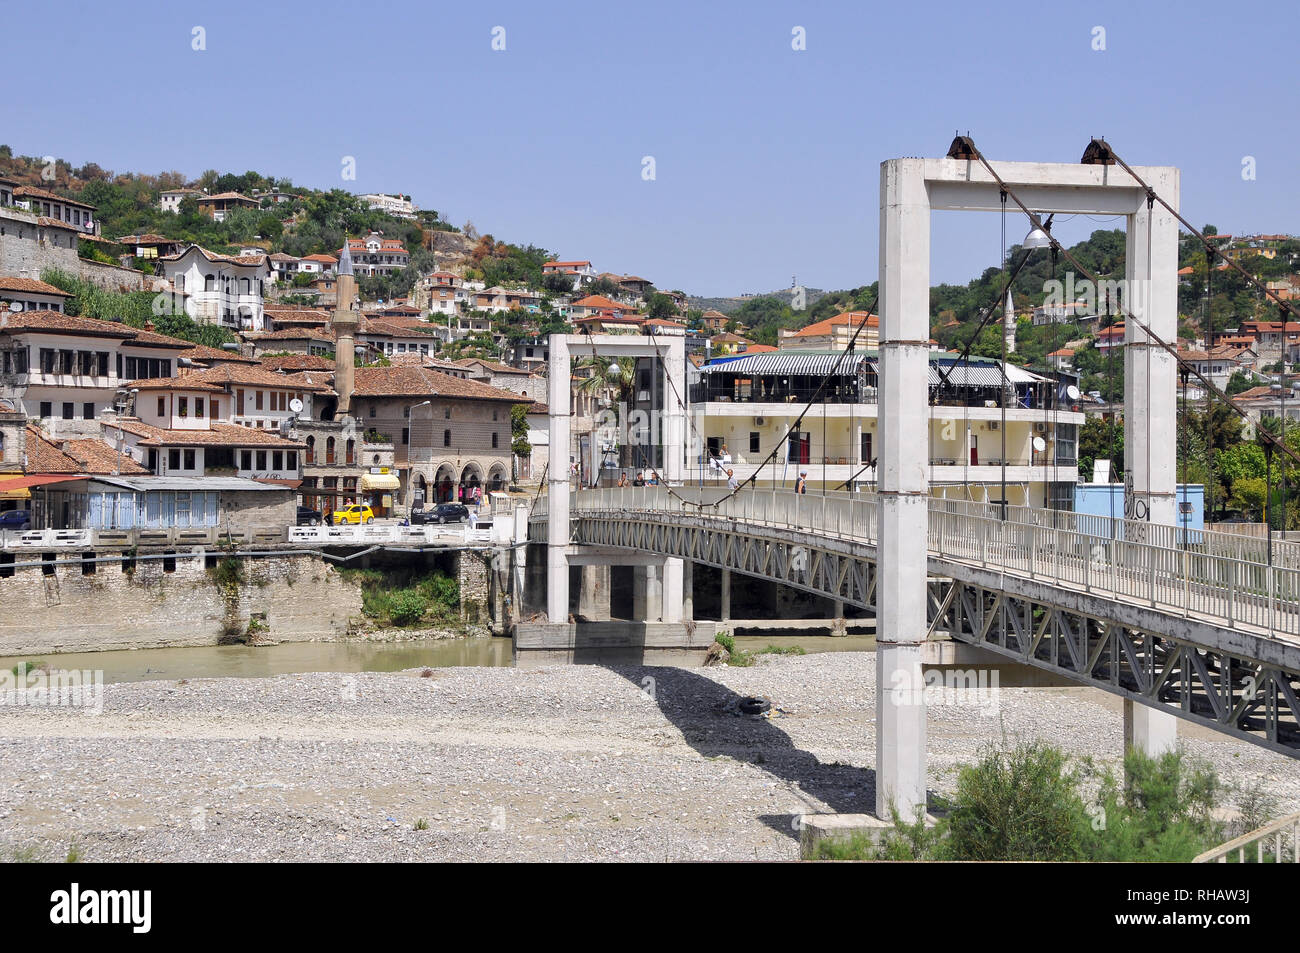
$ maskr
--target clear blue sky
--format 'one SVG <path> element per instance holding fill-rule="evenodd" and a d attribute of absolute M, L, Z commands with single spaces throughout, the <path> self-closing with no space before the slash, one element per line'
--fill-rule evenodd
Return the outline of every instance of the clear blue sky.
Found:
<path fill-rule="evenodd" d="M 662 287 L 709 295 L 772 290 L 790 283 L 832 289 L 868 283 L 877 277 L 878 163 L 894 156 L 943 155 L 955 130 L 969 131 L 989 158 L 1076 162 L 1091 135 L 1104 135 L 1130 163 L 1182 167 L 1182 209 L 1197 226 L 1212 221 L 1222 231 L 1296 232 L 1300 200 L 1294 39 L 1300 8 L 1292 2 L 1011 4 L 830 2 L 478 3 L 230 3 L 69 3 L 8 6 L 6 58 L 6 94 L 0 97 L 0 139 L 21 154 L 49 155 L 120 171 L 258 171 L 309 186 L 411 193 L 419 205 L 513 242 L 539 244 L 566 258 L 591 259 L 599 270 L 640 274 Z M 933 281 L 963 282 L 998 260 L 997 216 L 936 215 L 932 267 Z M 1058 236 L 1073 241 L 1102 224 L 1081 218 L 1060 225 Z M 1257 180 L 1243 182 L 1240 162 L 1248 154 L 1257 160 Z M 358 160 L 354 183 L 339 178 L 346 154 Z M 805 27 L 807 50 L 791 50 L 794 26 Z M 642 156 L 655 158 L 656 180 L 642 180 Z M 505 27 L 506 51 L 490 49 L 495 26 Z M 1091 49 L 1094 26 L 1106 29 L 1106 51 Z M 195 25 L 206 30 L 206 51 L 191 49 Z M 1018 220 L 1008 227 L 1014 241 L 1026 230 Z"/>

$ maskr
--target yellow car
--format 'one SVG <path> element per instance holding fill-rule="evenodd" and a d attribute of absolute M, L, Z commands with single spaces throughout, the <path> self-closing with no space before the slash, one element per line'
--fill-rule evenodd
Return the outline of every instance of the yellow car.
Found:
<path fill-rule="evenodd" d="M 367 505 L 352 504 L 341 510 L 334 511 L 331 515 L 331 521 L 334 526 L 349 524 L 373 523 L 375 518 L 372 509 Z"/>

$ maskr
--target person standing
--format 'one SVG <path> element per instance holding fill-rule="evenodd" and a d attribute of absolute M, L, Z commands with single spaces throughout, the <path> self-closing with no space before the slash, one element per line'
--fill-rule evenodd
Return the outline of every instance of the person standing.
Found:
<path fill-rule="evenodd" d="M 807 490 L 807 482 L 806 478 L 807 474 L 807 470 L 800 470 L 798 478 L 795 485 L 795 492 L 798 494 L 806 494 Z"/>
<path fill-rule="evenodd" d="M 728 469 L 727 472 L 728 479 L 727 483 L 729 491 L 734 492 L 738 490 L 740 486 L 739 481 L 735 475 L 733 469 Z"/>

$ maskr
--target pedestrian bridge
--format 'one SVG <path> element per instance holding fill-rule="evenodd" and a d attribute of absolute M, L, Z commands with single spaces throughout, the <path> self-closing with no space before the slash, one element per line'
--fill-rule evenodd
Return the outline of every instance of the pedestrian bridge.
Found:
<path fill-rule="evenodd" d="M 1300 546 L 1275 546 L 1271 563 L 1265 541 L 1220 533 L 1047 510 L 991 505 L 932 498 L 928 518 L 928 637 L 950 637 L 1293 756 L 1300 754 Z M 656 486 L 578 490 L 570 498 L 571 544 L 632 550 L 698 562 L 773 581 L 875 611 L 879 530 L 878 498 L 870 492 L 798 495 L 786 490 L 744 489 L 733 497 L 721 489 Z M 530 538 L 546 540 L 547 501 L 543 495 L 530 513 Z"/>

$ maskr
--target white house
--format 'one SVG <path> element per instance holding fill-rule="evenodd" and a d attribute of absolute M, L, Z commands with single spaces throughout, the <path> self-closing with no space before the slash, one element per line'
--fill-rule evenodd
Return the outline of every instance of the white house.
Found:
<path fill-rule="evenodd" d="M 55 194 L 42 189 L 29 186 L 20 186 L 14 189 L 13 195 L 16 202 L 25 204 L 29 211 L 39 216 L 55 219 L 73 227 L 83 234 L 99 235 L 99 227 L 92 214 L 95 210 L 95 206 Z"/>
<path fill-rule="evenodd" d="M 368 193 L 360 196 L 361 200 L 367 203 L 368 209 L 382 211 L 395 217 L 411 220 L 416 219 L 417 208 L 409 197 L 400 194 L 396 195 L 377 193 Z"/>
<path fill-rule="evenodd" d="M 596 279 L 597 275 L 590 261 L 551 261 L 543 264 L 543 275 L 554 274 L 562 274 L 570 276 L 573 280 L 572 290 L 577 291 L 584 285 L 591 283 Z"/>
<path fill-rule="evenodd" d="M 262 254 L 235 257 L 212 253 L 197 245 L 191 245 L 181 253 L 159 259 L 163 275 L 182 302 L 186 313 L 200 323 L 218 324 L 231 329 L 261 331 L 264 325 L 263 309 L 265 282 L 271 278 L 273 271 L 268 255 Z"/>
<path fill-rule="evenodd" d="M 46 428 L 63 432 L 94 431 L 97 416 L 123 402 L 126 381 L 148 376 L 170 376 L 179 363 L 179 356 L 194 345 L 185 341 L 115 323 L 49 311 L 0 312 L 0 396 L 8 400 L 31 419 L 39 419 Z"/>
<path fill-rule="evenodd" d="M 409 254 L 401 240 L 386 238 L 377 232 L 371 232 L 366 238 L 347 238 L 356 277 L 372 277 L 380 275 L 387 275 L 405 268 L 409 262 Z"/>
<path fill-rule="evenodd" d="M 186 196 L 194 196 L 196 199 L 204 194 L 201 190 L 185 188 L 170 190 L 165 190 L 160 193 L 159 207 L 161 211 L 178 213 L 180 205 Z"/>

